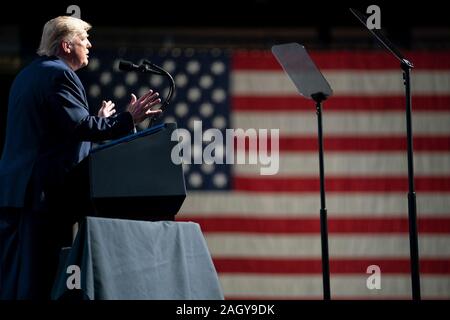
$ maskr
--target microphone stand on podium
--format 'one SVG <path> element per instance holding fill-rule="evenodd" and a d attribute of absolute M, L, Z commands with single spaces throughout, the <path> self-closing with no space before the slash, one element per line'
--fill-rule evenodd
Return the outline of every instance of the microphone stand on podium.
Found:
<path fill-rule="evenodd" d="M 150 72 L 159 75 L 166 76 L 169 80 L 169 85 L 170 83 L 169 90 L 167 96 L 160 109 L 164 111 L 164 110 L 170 102 L 172 97 L 175 90 L 175 82 L 171 74 L 164 69 L 147 60 L 143 60 L 143 64 L 149 67 Z M 158 116 L 157 116 L 150 119 L 148 127 L 152 127 Z"/>
<path fill-rule="evenodd" d="M 400 61 L 400 65 L 403 72 L 403 78 L 405 87 L 406 109 L 407 148 L 408 172 L 408 209 L 409 231 L 410 253 L 411 276 L 412 286 L 412 296 L 413 300 L 421 300 L 420 285 L 419 258 L 418 239 L 417 215 L 416 202 L 416 196 L 414 184 L 413 146 L 412 121 L 411 90 L 411 82 L 410 74 L 411 70 L 414 66 L 411 62 L 404 58 L 397 48 L 377 29 L 372 29 L 367 26 L 367 17 L 357 10 L 350 8 L 350 10 L 356 17 L 369 31 L 385 49 L 391 53 L 394 57 Z"/>
<path fill-rule="evenodd" d="M 323 286 L 323 292 L 324 300 L 331 300 L 330 285 L 330 275 L 329 260 L 328 239 L 327 216 L 325 193 L 324 162 L 324 155 L 322 125 L 322 102 L 332 95 L 332 90 L 328 83 L 309 56 L 304 47 L 296 43 L 290 43 L 286 44 L 278 45 L 272 47 L 272 52 L 280 64 L 293 82 L 300 94 L 306 98 L 313 99 L 316 104 L 316 111 L 318 123 L 318 139 L 320 182 L 320 204 L 321 202 L 320 215 L 321 243 Z"/>
<path fill-rule="evenodd" d="M 147 60 L 143 60 L 141 65 L 137 65 L 132 63 L 128 61 L 123 60 L 119 62 L 119 70 L 124 71 L 134 71 L 144 73 L 148 73 L 167 77 L 169 80 L 169 90 L 167 95 L 164 101 L 160 108 L 163 112 L 170 102 L 172 97 L 175 90 L 175 82 L 171 74 L 164 69 L 153 63 Z M 156 117 L 151 118 L 149 122 L 148 128 L 152 127 L 155 121 L 157 120 L 158 116 L 154 116 Z"/>

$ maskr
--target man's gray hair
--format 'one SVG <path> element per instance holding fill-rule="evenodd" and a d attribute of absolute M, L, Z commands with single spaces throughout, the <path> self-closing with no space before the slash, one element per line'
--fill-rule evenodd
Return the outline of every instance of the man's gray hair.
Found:
<path fill-rule="evenodd" d="M 41 41 L 38 49 L 37 54 L 41 56 L 51 56 L 59 54 L 60 45 L 61 41 L 71 41 L 75 36 L 83 33 L 83 31 L 88 31 L 92 26 L 88 23 L 80 19 L 68 16 L 60 16 L 55 18 L 48 21 L 44 26 Z"/>

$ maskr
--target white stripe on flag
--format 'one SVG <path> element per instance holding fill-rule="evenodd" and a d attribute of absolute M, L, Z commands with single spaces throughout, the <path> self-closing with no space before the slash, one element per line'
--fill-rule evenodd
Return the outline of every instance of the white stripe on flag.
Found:
<path fill-rule="evenodd" d="M 204 233 L 209 250 L 214 257 L 224 257 L 285 258 L 289 259 L 319 257 L 321 256 L 321 244 L 320 235 L 287 235 L 271 234 L 259 235 L 236 233 Z M 401 235 L 390 234 L 386 235 L 369 236 L 364 234 L 357 234 L 353 236 L 330 234 L 329 239 L 329 252 L 331 257 L 353 258 L 362 257 L 405 258 L 409 257 L 409 239 L 407 234 Z M 419 236 L 419 250 L 421 258 L 450 258 L 450 235 L 431 235 L 427 234 Z"/>
<path fill-rule="evenodd" d="M 309 299 L 314 298 L 323 299 L 322 282 L 322 275 L 280 275 L 222 274 L 219 276 L 224 292 L 225 296 L 237 297 L 284 298 L 304 298 Z M 407 299 L 411 299 L 411 279 L 409 275 L 402 275 L 394 276 L 381 274 L 381 289 L 377 290 L 369 290 L 366 285 L 368 274 L 362 274 L 360 275 L 345 275 L 331 276 L 330 281 L 332 298 L 351 298 L 362 299 L 372 297 L 381 299 L 385 297 Z M 450 278 L 443 276 L 422 275 L 421 280 L 421 293 L 423 298 L 450 298 Z"/>
<path fill-rule="evenodd" d="M 324 158 L 324 166 L 326 175 L 343 175 L 347 176 L 351 175 L 368 176 L 385 176 L 389 174 L 396 175 L 407 175 L 407 158 L 405 152 L 385 153 L 334 153 L 327 153 Z M 318 157 L 317 152 L 311 153 L 302 153 L 284 152 L 279 154 L 279 172 L 273 177 L 287 177 L 295 175 L 310 176 L 318 176 L 319 172 Z M 414 157 L 414 167 L 416 175 L 437 176 L 450 175 L 450 153 L 442 153 L 416 153 Z M 268 165 L 254 164 L 248 164 L 242 164 L 234 165 L 234 171 L 236 175 L 243 176 L 259 176 L 262 168 Z M 248 163 L 249 154 L 246 154 L 247 158 Z M 256 160 L 258 156 L 256 153 Z"/>
<path fill-rule="evenodd" d="M 243 192 L 234 193 L 228 192 L 200 192 L 190 191 L 178 216 L 182 217 L 184 213 L 197 216 L 214 217 L 238 216 L 243 217 L 318 217 L 320 205 L 320 198 L 317 193 L 307 194 L 278 194 Z M 407 213 L 407 198 L 405 193 L 370 194 L 349 193 L 334 193 L 327 195 L 327 206 L 329 216 L 382 217 Z M 417 208 L 418 216 L 448 216 L 450 212 L 450 195 L 443 193 L 417 193 Z"/>
<path fill-rule="evenodd" d="M 367 134 L 383 136 L 388 136 L 394 134 L 406 135 L 406 121 L 404 112 L 361 112 L 355 113 L 327 112 L 324 108 L 323 121 L 323 132 L 324 136 L 335 135 L 354 135 Z M 232 114 L 232 124 L 234 128 L 251 129 L 280 129 L 279 136 L 312 135 L 317 135 L 317 120 L 313 105 L 312 103 L 311 112 L 278 112 L 274 113 L 238 112 Z M 414 113 L 412 124 L 414 134 L 426 135 L 441 134 L 450 134 L 450 112 L 428 112 L 426 113 Z"/>
<path fill-rule="evenodd" d="M 389 96 L 402 95 L 405 91 L 403 83 L 402 74 L 401 70 L 395 71 L 340 70 L 338 71 L 324 71 L 323 73 L 333 90 L 333 94 L 337 96 L 342 95 Z M 258 95 L 259 96 L 276 96 L 291 95 L 298 92 L 294 85 L 287 75 L 282 71 L 250 71 L 246 70 L 233 72 L 231 77 L 232 89 L 232 94 L 238 96 Z M 415 70 L 412 74 L 412 92 L 417 95 L 434 94 L 450 94 L 450 71 L 427 71 Z"/>

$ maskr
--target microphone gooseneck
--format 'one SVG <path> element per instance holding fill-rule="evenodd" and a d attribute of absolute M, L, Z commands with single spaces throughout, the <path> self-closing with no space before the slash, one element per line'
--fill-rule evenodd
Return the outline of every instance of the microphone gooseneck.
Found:
<path fill-rule="evenodd" d="M 165 76 L 169 79 L 169 91 L 160 108 L 163 112 L 170 102 L 175 91 L 175 82 L 171 74 L 164 69 L 147 60 L 144 60 L 141 65 L 137 65 L 129 61 L 121 60 L 118 65 L 119 70 L 127 72 L 132 71 L 136 72 L 149 73 L 158 75 Z M 156 117 L 150 120 L 149 126 L 152 125 Z"/>

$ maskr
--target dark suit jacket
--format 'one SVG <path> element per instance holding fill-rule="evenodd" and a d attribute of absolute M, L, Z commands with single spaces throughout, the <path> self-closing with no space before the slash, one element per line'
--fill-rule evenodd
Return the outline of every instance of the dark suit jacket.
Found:
<path fill-rule="evenodd" d="M 88 105 L 84 88 L 75 72 L 69 68 L 64 61 L 56 57 L 43 57 L 36 60 L 20 72 L 13 83 L 10 92 L 8 110 L 6 136 L 3 153 L 0 162 L 0 207 L 24 207 L 27 188 L 31 190 L 30 200 L 33 208 L 38 209 L 45 205 L 46 191 L 59 185 L 69 170 L 88 155 L 92 141 L 97 141 L 116 138 L 130 133 L 134 126 L 131 114 L 126 112 L 107 118 L 101 118 L 89 115 Z"/>

